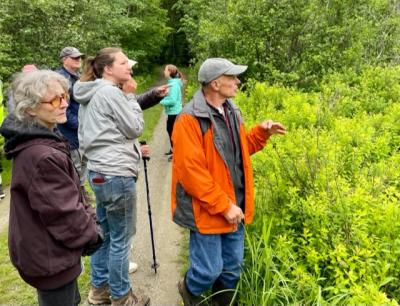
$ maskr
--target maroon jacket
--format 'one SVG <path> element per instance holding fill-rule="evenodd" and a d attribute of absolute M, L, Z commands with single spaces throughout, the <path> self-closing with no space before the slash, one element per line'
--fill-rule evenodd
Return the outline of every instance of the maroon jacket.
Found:
<path fill-rule="evenodd" d="M 13 158 L 9 228 L 8 242 L 11 261 L 18 270 L 22 278 L 33 287 L 41 289 L 55 289 L 68 283 L 78 277 L 81 272 L 81 266 L 80 259 L 83 247 L 96 241 L 98 237 L 95 214 L 90 205 L 85 205 L 80 189 L 80 180 L 69 155 L 68 146 L 62 136 L 38 125 L 26 126 L 10 115 L 4 122 L 0 131 L 6 139 L 5 150 L 7 158 Z"/>

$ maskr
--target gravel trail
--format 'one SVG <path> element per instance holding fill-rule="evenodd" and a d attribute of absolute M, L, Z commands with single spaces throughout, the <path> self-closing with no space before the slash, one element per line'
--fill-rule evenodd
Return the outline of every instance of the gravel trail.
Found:
<path fill-rule="evenodd" d="M 146 194 L 144 169 L 142 168 L 137 184 L 138 198 L 138 214 L 137 231 L 134 239 L 131 259 L 139 264 L 139 270 L 131 275 L 134 291 L 143 292 L 150 296 L 152 306 L 172 305 L 181 305 L 181 300 L 177 288 L 177 283 L 180 277 L 178 258 L 180 246 L 182 242 L 182 232 L 178 226 L 172 222 L 170 208 L 171 170 L 171 164 L 164 154 L 169 148 L 169 139 L 166 130 L 166 116 L 163 114 L 154 131 L 153 136 L 149 143 L 151 155 L 151 158 L 147 165 L 151 207 L 154 235 L 157 262 L 160 263 L 156 274 L 151 267 L 153 262 L 150 234 L 148 211 Z"/>

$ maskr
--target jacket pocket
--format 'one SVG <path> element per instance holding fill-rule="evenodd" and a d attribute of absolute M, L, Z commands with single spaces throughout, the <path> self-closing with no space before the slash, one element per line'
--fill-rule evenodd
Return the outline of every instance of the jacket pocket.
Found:
<path fill-rule="evenodd" d="M 181 226 L 182 226 L 194 231 L 198 231 L 195 220 L 193 207 L 192 198 L 184 189 L 182 185 L 177 181 L 176 190 L 176 207 L 173 218 L 174 222 Z"/>

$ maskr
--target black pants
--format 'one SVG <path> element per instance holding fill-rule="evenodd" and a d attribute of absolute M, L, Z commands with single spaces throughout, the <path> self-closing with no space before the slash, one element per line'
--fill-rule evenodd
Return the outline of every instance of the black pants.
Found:
<path fill-rule="evenodd" d="M 169 137 L 171 146 L 171 150 L 173 146 L 172 141 L 172 137 L 173 127 L 176 119 L 178 115 L 168 115 L 167 122 L 167 130 Z"/>
<path fill-rule="evenodd" d="M 37 289 L 38 297 L 38 301 L 40 306 L 74 306 L 79 305 L 81 299 L 77 282 L 77 278 L 75 280 L 59 288 L 50 290 L 45 290 Z"/>

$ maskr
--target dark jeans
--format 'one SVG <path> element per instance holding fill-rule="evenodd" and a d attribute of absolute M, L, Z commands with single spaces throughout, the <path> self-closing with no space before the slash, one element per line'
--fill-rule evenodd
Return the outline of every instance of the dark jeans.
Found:
<path fill-rule="evenodd" d="M 168 115 L 167 120 L 167 131 L 169 136 L 171 147 L 171 148 L 173 147 L 172 142 L 172 138 L 171 140 L 173 129 L 173 127 L 176 119 L 178 115 Z"/>
<path fill-rule="evenodd" d="M 190 266 L 186 274 L 186 286 L 193 295 L 198 296 L 211 288 L 216 281 L 225 289 L 231 289 L 235 288 L 240 276 L 241 268 L 243 262 L 244 248 L 244 225 L 239 223 L 237 232 L 222 234 L 202 234 L 192 231 L 190 233 L 189 252 Z"/>
<path fill-rule="evenodd" d="M 79 305 L 81 299 L 77 282 L 77 278 L 75 280 L 59 288 L 50 290 L 45 290 L 37 289 L 38 297 L 38 301 L 40 306 L 74 306 Z"/>

